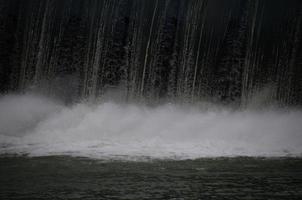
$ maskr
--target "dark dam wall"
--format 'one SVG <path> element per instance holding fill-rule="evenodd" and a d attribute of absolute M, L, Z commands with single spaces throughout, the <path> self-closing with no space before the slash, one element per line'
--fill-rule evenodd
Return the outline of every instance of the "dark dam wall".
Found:
<path fill-rule="evenodd" d="M 203 100 L 244 105 L 251 99 L 263 92 L 265 101 L 276 102 L 280 105 L 302 105 L 302 59 L 301 38 L 302 0 L 296 0 L 128 0 L 0 0 L 0 90 L 2 94 L 13 91 L 22 92 L 29 89 L 37 89 L 49 95 L 58 96 L 69 102 L 81 99 L 95 99 L 113 91 L 125 100 L 141 100 L 158 102 L 164 100 L 171 101 L 194 102 Z"/>

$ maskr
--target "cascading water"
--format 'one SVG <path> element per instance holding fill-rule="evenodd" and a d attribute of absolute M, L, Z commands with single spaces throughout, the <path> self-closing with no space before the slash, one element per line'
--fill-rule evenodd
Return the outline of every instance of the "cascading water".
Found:
<path fill-rule="evenodd" d="M 119 90 L 125 100 L 142 99 L 149 102 L 162 100 L 192 102 L 207 100 L 245 105 L 254 95 L 265 88 L 272 88 L 268 101 L 276 100 L 282 105 L 293 105 L 301 104 L 301 46 L 301 2 L 267 1 L 234 0 L 226 2 L 199 0 L 182 1 L 178 0 L 151 1 L 129 0 L 63 0 L 28 1 L 12 0 L 0 2 L 1 12 L 0 16 L 1 24 L 0 34 L 1 60 L 0 64 L 1 92 L 20 91 L 32 87 L 39 88 L 48 94 L 66 97 L 68 101 L 72 99 L 102 97 L 107 91 Z"/>
<path fill-rule="evenodd" d="M 266 0 L 232 0 L 228 1 L 208 0 L 155 0 L 151 1 L 133 0 L 12 0 L 8 1 L 0 0 L 0 90 L 1 94 L 18 93 L 14 95 L 3 95 L 0 100 L 0 153 L 23 153 L 31 155 L 71 154 L 98 157 L 107 156 L 140 156 L 196 158 L 206 156 L 268 156 L 301 155 L 301 113 L 295 106 L 302 105 L 302 74 L 301 37 L 302 1 Z M 266 110 L 257 110 L 261 106 L 271 106 Z M 40 95 L 29 95 L 28 92 Z"/>

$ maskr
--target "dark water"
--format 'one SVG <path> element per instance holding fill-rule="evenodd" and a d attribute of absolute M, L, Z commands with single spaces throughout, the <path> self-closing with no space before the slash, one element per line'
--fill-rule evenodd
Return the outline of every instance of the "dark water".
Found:
<path fill-rule="evenodd" d="M 0 199 L 123 199 L 292 199 L 302 199 L 302 160 L 291 158 L 276 159 L 246 158 L 232 158 L 206 159 L 179 161 L 151 161 L 145 162 L 103 161 L 80 158 L 62 157 L 40 157 L 36 158 L 16 157 L 1 157 L 0 162 Z"/>

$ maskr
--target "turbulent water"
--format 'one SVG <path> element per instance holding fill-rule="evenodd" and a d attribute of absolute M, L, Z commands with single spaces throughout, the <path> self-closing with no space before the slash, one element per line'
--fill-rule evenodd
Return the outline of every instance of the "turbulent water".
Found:
<path fill-rule="evenodd" d="M 207 157 L 236 156 L 267 156 L 271 157 L 288 156 L 302 156 L 302 142 L 301 138 L 302 128 L 302 112 L 298 110 L 279 110 L 275 109 L 259 110 L 232 110 L 221 107 L 205 104 L 191 106 L 167 104 L 160 106 L 151 107 L 135 104 L 125 104 L 110 102 L 104 102 L 96 104 L 80 103 L 70 106 L 65 106 L 53 100 L 40 96 L 27 94 L 29 95 L 11 95 L 3 96 L 0 100 L 0 146 L 0 154 L 25 154 L 31 156 L 62 155 L 80 156 L 103 159 L 181 159 Z"/>

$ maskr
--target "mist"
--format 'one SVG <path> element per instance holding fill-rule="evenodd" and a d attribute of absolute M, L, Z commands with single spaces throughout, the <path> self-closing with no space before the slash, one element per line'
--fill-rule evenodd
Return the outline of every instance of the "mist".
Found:
<path fill-rule="evenodd" d="M 259 156 L 266 157 L 301 156 L 302 150 L 302 112 L 297 109 L 290 110 L 270 109 L 258 109 L 232 110 L 227 107 L 215 106 L 165 104 L 152 107 L 136 104 L 115 103 L 110 101 L 91 104 L 87 103 L 78 103 L 71 106 L 66 106 L 55 100 L 38 95 L 30 94 L 10 95 L 2 96 L 0 100 L 0 154 L 14 154 L 32 156 L 65 155 L 103 159 L 193 159 L 207 157 Z"/>

